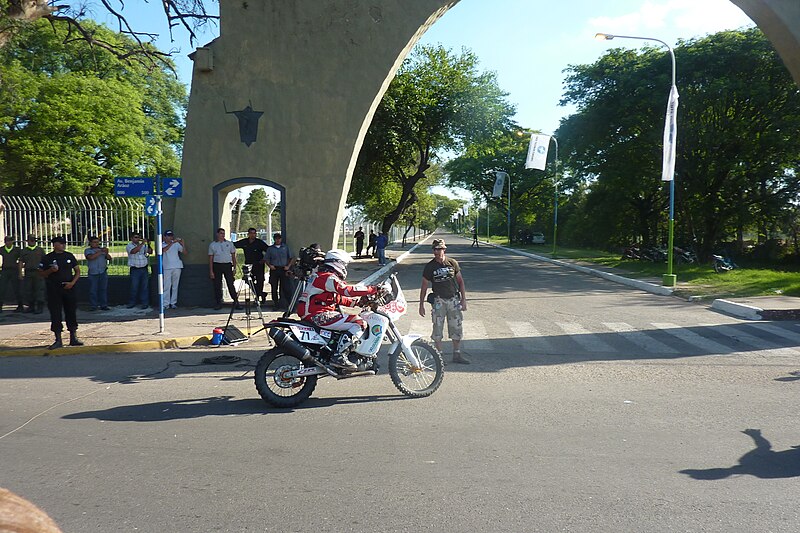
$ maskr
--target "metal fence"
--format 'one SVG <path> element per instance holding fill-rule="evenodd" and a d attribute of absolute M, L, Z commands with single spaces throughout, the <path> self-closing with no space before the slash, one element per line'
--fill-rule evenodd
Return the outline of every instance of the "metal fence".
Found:
<path fill-rule="evenodd" d="M 0 230 L 4 236 L 12 235 L 19 246 L 24 246 L 27 234 L 34 234 L 42 246 L 47 250 L 50 238 L 57 235 L 65 236 L 68 249 L 81 260 L 89 236 L 97 236 L 101 242 L 101 246 L 110 248 L 113 257 L 112 264 L 127 265 L 125 249 L 131 232 L 136 231 L 153 238 L 149 217 L 144 214 L 143 199 L 139 198 L 86 196 L 80 197 L 54 197 L 0 196 Z"/>

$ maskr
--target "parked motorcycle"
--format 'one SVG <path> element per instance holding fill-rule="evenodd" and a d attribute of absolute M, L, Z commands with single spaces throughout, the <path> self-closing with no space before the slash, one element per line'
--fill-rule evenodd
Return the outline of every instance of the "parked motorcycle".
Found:
<path fill-rule="evenodd" d="M 734 262 L 729 257 L 715 254 L 712 254 L 712 260 L 713 268 L 716 273 L 726 272 L 737 268 Z"/>
<path fill-rule="evenodd" d="M 391 344 L 388 354 L 388 372 L 396 388 L 406 396 L 417 398 L 431 396 L 439 387 L 443 378 L 444 363 L 441 353 L 418 334 L 401 335 L 394 322 L 407 311 L 407 302 L 394 274 L 380 285 L 376 295 L 362 297 L 363 309 L 360 314 L 368 326 L 358 346 L 348 356 L 356 365 L 356 369 L 340 369 L 329 364 L 343 332 L 327 330 L 307 321 L 292 319 L 285 315 L 265 325 L 276 346 L 264 354 L 257 363 L 255 373 L 255 386 L 262 399 L 273 406 L 285 408 L 297 406 L 311 396 L 320 377 L 332 377 L 338 380 L 356 377 L 377 375 L 378 371 L 377 353 L 386 338 Z"/>

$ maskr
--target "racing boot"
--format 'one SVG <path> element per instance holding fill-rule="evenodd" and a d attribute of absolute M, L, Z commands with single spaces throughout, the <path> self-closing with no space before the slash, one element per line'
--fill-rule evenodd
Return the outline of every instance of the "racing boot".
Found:
<path fill-rule="evenodd" d="M 331 359 L 332 366 L 345 369 L 352 370 L 357 368 L 356 364 L 349 360 L 348 355 L 360 342 L 361 335 L 355 336 L 345 332 L 340 339 L 336 354 Z"/>

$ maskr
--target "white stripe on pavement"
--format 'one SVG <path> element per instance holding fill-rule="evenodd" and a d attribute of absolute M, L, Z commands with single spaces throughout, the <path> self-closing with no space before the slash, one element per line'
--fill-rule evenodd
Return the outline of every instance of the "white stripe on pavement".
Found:
<path fill-rule="evenodd" d="M 603 323 L 604 326 L 617 333 L 630 342 L 642 348 L 648 353 L 673 354 L 677 354 L 679 351 L 671 347 L 656 339 L 650 335 L 642 331 L 636 329 L 632 326 L 626 323 Z"/>
<path fill-rule="evenodd" d="M 586 349 L 591 352 L 614 352 L 619 351 L 614 349 L 611 345 L 600 339 L 598 335 L 593 333 L 576 323 L 556 323 L 572 340 Z"/>
<path fill-rule="evenodd" d="M 654 326 L 675 337 L 702 350 L 714 355 L 728 355 L 734 351 L 733 349 L 715 341 L 706 338 L 686 328 L 670 323 L 653 323 Z"/>

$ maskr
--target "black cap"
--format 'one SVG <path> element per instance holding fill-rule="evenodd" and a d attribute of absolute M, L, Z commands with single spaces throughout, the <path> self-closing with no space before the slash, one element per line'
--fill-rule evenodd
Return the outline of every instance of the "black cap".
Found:
<path fill-rule="evenodd" d="M 273 233 L 273 238 L 275 239 L 279 238 L 283 238 L 282 237 L 281 233 L 275 233 L 274 235 Z"/>
<path fill-rule="evenodd" d="M 52 237 L 50 242 L 53 243 L 57 243 L 66 244 L 66 240 L 65 237 L 61 236 L 55 236 L 53 237 Z"/>
<path fill-rule="evenodd" d="M 168 230 L 163 234 L 166 236 L 174 236 L 174 232 L 172 230 Z"/>

